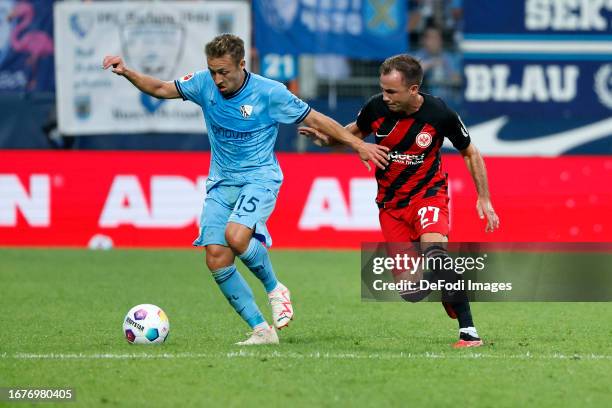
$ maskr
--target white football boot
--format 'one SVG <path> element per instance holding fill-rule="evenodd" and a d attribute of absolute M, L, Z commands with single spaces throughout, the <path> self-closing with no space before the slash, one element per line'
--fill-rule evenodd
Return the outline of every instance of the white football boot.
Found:
<path fill-rule="evenodd" d="M 259 328 L 255 328 L 253 332 L 249 333 L 250 337 L 244 341 L 238 342 L 234 344 L 242 346 L 256 345 L 279 344 L 279 339 L 275 329 L 271 326 L 268 326 L 268 328 L 263 327 Z"/>
<path fill-rule="evenodd" d="M 274 290 L 268 294 L 269 301 L 272 311 L 272 316 L 275 327 L 279 330 L 288 326 L 294 315 L 292 304 L 290 298 L 290 292 L 284 285 L 279 282 Z"/>

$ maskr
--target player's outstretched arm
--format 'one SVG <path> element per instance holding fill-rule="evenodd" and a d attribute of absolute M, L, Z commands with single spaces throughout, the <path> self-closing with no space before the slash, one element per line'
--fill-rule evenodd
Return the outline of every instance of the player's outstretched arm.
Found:
<path fill-rule="evenodd" d="M 474 181 L 477 190 L 478 196 L 476 207 L 480 218 L 484 219 L 486 216 L 487 224 L 484 231 L 491 232 L 498 228 L 500 224 L 499 218 L 494 209 L 491 200 L 488 186 L 488 182 L 486 168 L 484 161 L 478 149 L 472 143 L 466 148 L 460 151 L 466 163 L 466 165 Z"/>
<path fill-rule="evenodd" d="M 331 138 L 327 135 L 320 132 L 316 129 L 309 127 L 301 127 L 298 129 L 298 133 L 303 136 L 310 138 L 316 145 L 330 147 L 339 146 L 343 144 Z M 345 126 L 346 131 L 347 130 L 355 136 L 363 139 L 368 135 L 362 133 L 360 129 L 359 129 L 354 121 Z"/>
<path fill-rule="evenodd" d="M 163 81 L 128 68 L 121 57 L 117 56 L 106 56 L 103 61 L 103 70 L 112 67 L 112 72 L 116 74 L 124 77 L 130 81 L 134 86 L 143 92 L 155 97 L 162 99 L 170 99 L 179 98 L 180 95 L 173 81 Z"/>
<path fill-rule="evenodd" d="M 364 142 L 362 138 L 356 136 L 348 130 L 344 128 L 333 119 L 312 109 L 303 122 L 308 128 L 312 128 L 316 132 L 322 136 L 321 140 L 327 139 L 347 145 L 356 151 L 359 155 L 366 168 L 371 169 L 368 161 L 372 161 L 379 168 L 384 169 L 388 163 L 388 147 Z"/>

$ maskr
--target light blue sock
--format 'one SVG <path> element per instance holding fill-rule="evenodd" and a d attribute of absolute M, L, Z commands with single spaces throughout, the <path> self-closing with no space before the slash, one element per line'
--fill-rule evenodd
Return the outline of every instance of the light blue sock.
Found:
<path fill-rule="evenodd" d="M 252 238 L 246 251 L 238 256 L 243 262 L 263 284 L 268 293 L 272 291 L 276 286 L 278 282 L 271 263 L 267 249 L 257 239 Z"/>
<path fill-rule="evenodd" d="M 213 277 L 224 295 L 232 306 L 247 324 L 252 328 L 265 321 L 258 307 L 255 302 L 252 290 L 242 276 L 237 270 L 234 264 L 229 266 L 213 271 Z"/>

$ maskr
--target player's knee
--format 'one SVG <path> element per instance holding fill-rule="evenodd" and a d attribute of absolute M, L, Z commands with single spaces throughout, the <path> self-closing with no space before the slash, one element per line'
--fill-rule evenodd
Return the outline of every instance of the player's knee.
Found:
<path fill-rule="evenodd" d="M 448 237 L 442 234 L 438 233 L 425 233 L 421 235 L 419 239 L 423 246 L 427 246 L 427 244 L 431 244 L 436 243 L 440 244 L 448 242 Z"/>
<path fill-rule="evenodd" d="M 399 293 L 403 300 L 413 303 L 419 302 L 424 299 L 432 292 L 431 285 L 422 286 L 424 285 L 421 283 L 426 281 L 430 283 L 434 281 L 434 275 L 432 272 L 428 271 L 421 273 L 421 270 L 418 275 L 409 275 L 411 279 L 405 279 L 417 284 L 419 289 L 413 290 L 400 291 Z"/>
<path fill-rule="evenodd" d="M 425 257 L 431 260 L 432 273 L 436 276 L 436 279 L 444 280 L 447 284 L 458 284 L 464 277 L 454 269 L 452 259 L 448 253 L 446 248 L 440 245 L 430 245 L 424 252 Z M 460 302 L 467 301 L 467 292 L 463 289 L 457 289 L 453 288 L 449 289 L 445 288 L 441 290 L 441 297 L 443 302 Z"/>
<path fill-rule="evenodd" d="M 232 250 L 226 247 L 219 245 L 210 245 L 206 247 L 206 263 L 208 268 L 211 272 L 231 265 L 233 263 L 234 257 Z"/>
<path fill-rule="evenodd" d="M 252 234 L 251 230 L 244 226 L 238 224 L 234 225 L 232 224 L 227 226 L 225 233 L 225 238 L 229 246 L 234 252 L 236 254 L 242 254 L 247 250 Z"/>

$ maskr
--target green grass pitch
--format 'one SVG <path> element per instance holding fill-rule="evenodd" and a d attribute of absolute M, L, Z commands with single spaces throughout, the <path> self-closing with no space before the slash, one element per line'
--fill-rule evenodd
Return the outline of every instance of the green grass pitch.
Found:
<path fill-rule="evenodd" d="M 232 343 L 243 339 L 248 329 L 233 312 L 205 268 L 201 251 L 139 250 L 116 250 L 105 252 L 74 250 L 0 250 L 0 387 L 74 387 L 77 402 L 55 404 L 59 406 L 185 407 L 190 406 L 301 406 L 530 407 L 612 407 L 612 303 L 477 303 L 472 306 L 477 326 L 487 345 L 478 349 L 454 350 L 449 345 L 456 340 L 457 328 L 437 303 L 416 304 L 360 302 L 359 252 L 271 251 L 277 275 L 292 291 L 296 315 L 292 326 L 280 332 L 281 345 L 242 349 Z M 171 329 L 167 343 L 160 346 L 135 346 L 127 343 L 122 336 L 122 319 L 131 306 L 141 303 L 153 303 L 162 307 L 170 317 Z M 263 313 L 270 315 L 261 284 L 241 266 L 241 270 L 253 287 Z M 24 406 L 28 404 L 0 403 L 5 406 Z"/>

